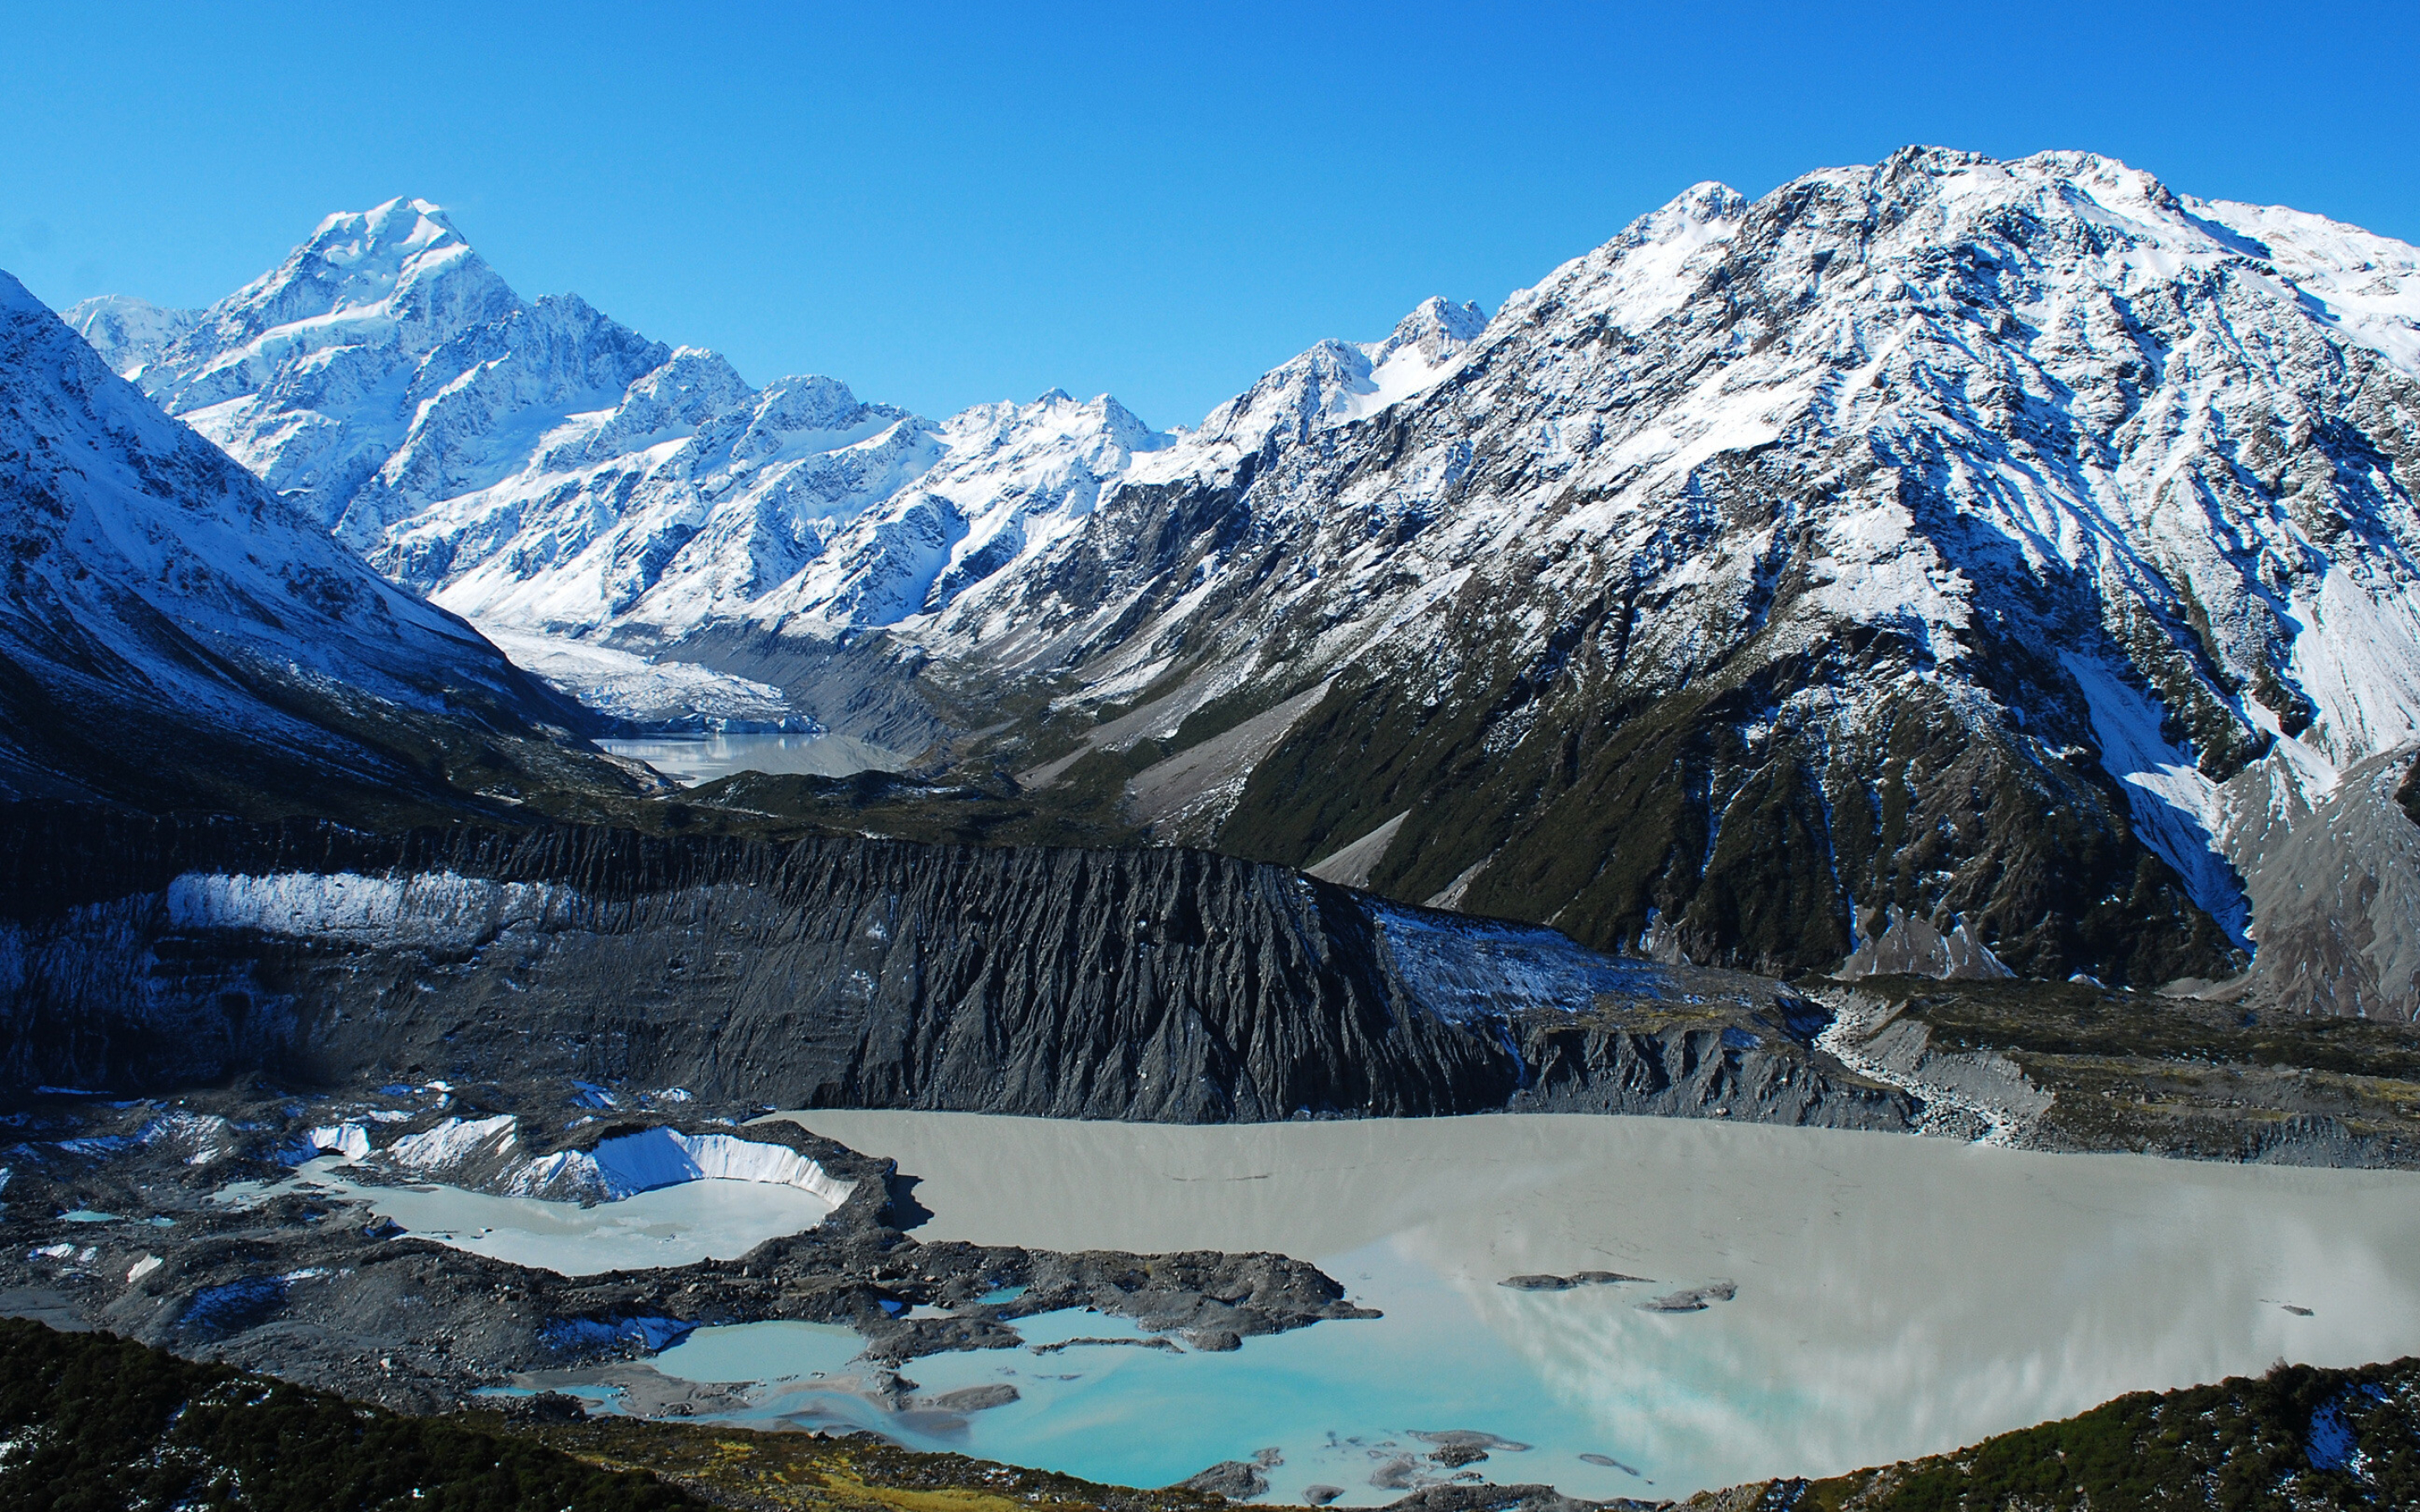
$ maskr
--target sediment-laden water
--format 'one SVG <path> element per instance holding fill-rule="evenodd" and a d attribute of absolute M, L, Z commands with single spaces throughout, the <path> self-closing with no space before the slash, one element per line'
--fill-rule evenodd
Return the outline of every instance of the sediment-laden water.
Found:
<path fill-rule="evenodd" d="M 293 1178 L 274 1183 L 238 1182 L 220 1194 L 221 1200 L 246 1204 L 281 1191 L 313 1189 L 366 1202 L 371 1212 L 423 1239 L 495 1259 L 574 1276 L 738 1257 L 768 1239 L 802 1231 L 825 1220 L 835 1205 L 823 1196 L 777 1182 L 720 1179 L 690 1180 L 593 1205 L 488 1194 L 442 1184 L 375 1185 L 351 1180 L 339 1158 L 325 1155 L 302 1166 Z"/>
<path fill-rule="evenodd" d="M 614 754 L 644 762 L 683 786 L 692 786 L 740 771 L 838 777 L 870 769 L 892 770 L 904 764 L 897 754 L 846 736 L 783 733 L 739 733 L 690 736 L 667 735 L 599 740 L 597 744 Z"/>
<path fill-rule="evenodd" d="M 1074 1249 L 1280 1251 L 1316 1260 L 1385 1318 L 1249 1339 L 1233 1353 L 1174 1352 L 1130 1343 L 957 1353 L 909 1362 L 920 1405 L 977 1386 L 1015 1385 L 1018 1400 L 981 1410 L 892 1412 L 852 1393 L 845 1340 L 778 1324 L 700 1332 L 657 1365 L 690 1381 L 765 1381 L 743 1416 L 795 1424 L 858 1422 L 914 1443 L 1146 1486 L 1273 1448 L 1272 1498 L 1337 1487 L 1344 1503 L 1376 1503 L 1454 1470 L 1430 1457 L 1457 1430 L 1502 1440 L 1468 1469 L 1497 1481 L 1549 1481 L 1576 1495 L 1672 1494 L 1777 1473 L 1820 1473 L 1944 1449 L 2120 1395 L 2257 1371 L 2278 1358 L 2337 1365 L 2420 1351 L 2420 1176 L 2024 1153 L 1904 1136 L 1644 1119 L 1535 1115 L 1183 1128 L 915 1113 L 821 1111 L 796 1116 L 818 1133 L 898 1161 L 931 1216 L 917 1236 Z M 1143 1336 L 1123 1321 L 1077 1312 L 1022 1324 L 1028 1346 Z M 1502 1282 L 1582 1272 L 1639 1277 L 1545 1289 Z"/>

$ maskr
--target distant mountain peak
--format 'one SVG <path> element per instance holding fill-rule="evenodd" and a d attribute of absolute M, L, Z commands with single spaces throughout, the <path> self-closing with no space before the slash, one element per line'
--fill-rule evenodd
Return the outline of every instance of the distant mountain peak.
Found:
<path fill-rule="evenodd" d="M 1434 295 L 1423 301 L 1399 322 L 1388 338 L 1369 352 L 1373 364 L 1380 364 L 1405 347 L 1417 350 L 1425 363 L 1434 365 L 1482 332 L 1489 322 L 1486 313 L 1474 302 L 1455 304 Z"/>
<path fill-rule="evenodd" d="M 350 261 L 383 253 L 406 255 L 431 247 L 465 241 L 445 212 L 436 203 L 414 197 L 396 197 L 365 211 L 338 211 L 324 217 L 304 245 L 321 256 Z"/>
<path fill-rule="evenodd" d="M 113 294 L 85 300 L 61 313 L 61 318 L 98 351 L 112 370 L 123 377 L 136 374 L 199 320 L 201 311 L 165 308 L 135 297 Z"/>

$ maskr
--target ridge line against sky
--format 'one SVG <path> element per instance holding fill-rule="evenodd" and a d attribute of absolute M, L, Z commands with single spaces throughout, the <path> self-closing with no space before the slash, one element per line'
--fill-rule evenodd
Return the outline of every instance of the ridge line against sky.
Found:
<path fill-rule="evenodd" d="M 106 291 L 199 306 L 274 266 L 325 215 L 403 195 L 432 199 L 524 297 L 571 292 L 652 339 L 721 350 L 753 382 L 811 371 L 934 416 L 990 399 L 1111 393 L 1156 426 L 1187 424 L 1316 339 L 1374 340 L 1427 295 L 1498 304 L 1696 181 L 1717 178 L 1753 196 L 1814 168 L 1869 162 L 1919 141 L 2012 158 L 2056 147 L 2108 153 L 2195 195 L 2287 205 L 2420 240 L 2420 8 L 2335 4 L 2285 12 L 2242 4 L 1740 6 L 1215 6 L 1180 13 L 1100 4 L 1011 12 L 967 7 L 720 6 L 675 23 L 640 7 L 426 6 L 408 18 L 373 7 L 8 4 L 0 69 L 0 263 L 56 307 Z"/>

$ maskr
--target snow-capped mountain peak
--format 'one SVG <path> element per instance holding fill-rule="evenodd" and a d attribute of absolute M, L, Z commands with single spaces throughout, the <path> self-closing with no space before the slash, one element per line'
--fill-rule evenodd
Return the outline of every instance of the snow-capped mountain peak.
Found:
<path fill-rule="evenodd" d="M 1199 426 L 1183 433 L 1177 445 L 1135 469 L 1133 481 L 1151 484 L 1208 471 L 1231 475 L 1246 457 L 1304 442 L 1322 431 L 1368 417 L 1424 393 L 1450 373 L 1461 352 L 1484 333 L 1489 320 L 1475 303 L 1455 304 L 1433 296 L 1404 317 L 1387 338 L 1370 344 L 1325 340 L 1264 375 L 1245 393 L 1213 409 Z"/>
<path fill-rule="evenodd" d="M 62 318 L 95 348 L 113 371 L 123 377 L 132 377 L 198 321 L 201 312 L 163 307 L 131 296 L 108 295 L 82 301 L 60 314 Z"/>
<path fill-rule="evenodd" d="M 914 614 L 937 589 L 942 601 L 1058 528 L 1039 521 L 1078 517 L 1134 455 L 1166 443 L 1107 395 L 1084 404 L 1055 389 L 1028 405 L 984 405 L 938 424 L 896 407 L 862 401 L 837 378 L 808 374 L 752 389 L 715 352 L 647 342 L 570 296 L 525 301 L 501 282 L 434 204 L 406 199 L 328 219 L 282 263 L 164 341 L 140 375 L 146 388 L 398 580 L 503 628 L 659 647 L 711 624 Z M 93 311 L 94 330 L 132 359 L 142 333 L 116 334 L 130 317 Z M 869 513 L 868 527 L 827 562 L 837 537 Z"/>
<path fill-rule="evenodd" d="M 1478 307 L 1427 300 L 1376 343 L 1321 342 L 1181 438 L 1157 433 L 1107 394 L 1083 402 L 1056 388 L 1029 402 L 982 405 L 938 423 L 858 397 L 837 378 L 803 375 L 752 389 L 714 352 L 644 341 L 570 296 L 524 301 L 489 270 L 442 211 L 427 200 L 396 199 L 368 211 L 331 215 L 277 267 L 164 339 L 131 332 L 116 347 L 131 360 L 145 338 L 159 349 L 139 370 L 144 387 L 396 579 L 479 621 L 528 634 L 597 638 L 656 651 L 722 625 L 830 640 L 944 610 L 969 590 L 1053 548 L 1121 482 L 1190 473 L 1366 416 L 1424 392 L 1487 327 Z M 93 312 L 104 340 L 117 329 Z"/>
<path fill-rule="evenodd" d="M 1402 319 L 1386 340 L 1364 349 L 1374 367 L 1382 367 L 1406 347 L 1416 352 L 1424 365 L 1434 368 L 1483 331 L 1488 318 L 1476 303 L 1452 304 L 1440 297 L 1429 297 Z"/>
<path fill-rule="evenodd" d="M 186 403 L 186 388 L 240 366 L 256 374 L 293 355 L 365 343 L 392 342 L 410 353 L 425 353 L 466 328 L 518 307 L 520 301 L 431 203 L 397 198 L 366 212 L 332 214 L 279 266 L 207 311 L 202 331 L 180 345 L 193 369 L 172 392 Z M 211 391 L 239 392 L 222 378 Z"/>

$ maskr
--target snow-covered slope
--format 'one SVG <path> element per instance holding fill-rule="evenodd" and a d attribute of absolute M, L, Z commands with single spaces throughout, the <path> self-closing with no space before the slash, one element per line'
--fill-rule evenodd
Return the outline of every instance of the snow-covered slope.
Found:
<path fill-rule="evenodd" d="M 1098 704 L 1120 703 L 1119 738 L 1171 738 L 1190 714 L 1185 805 L 1155 814 L 1156 768 L 1127 783 L 1131 810 L 1170 833 L 1302 865 L 1396 825 L 1367 876 L 1382 891 L 1556 922 L 1587 942 L 1784 966 L 1837 964 L 1895 904 L 1947 930 L 1962 915 L 1993 953 L 2025 971 L 2129 979 L 2224 973 L 2248 916 L 2221 848 L 2220 783 L 2262 760 L 2333 773 L 2420 729 L 2420 252 L 2299 212 L 2186 199 L 2123 163 L 2072 152 L 2010 162 L 1913 148 L 1879 165 L 1816 172 L 1757 201 L 1702 184 L 1523 293 L 1378 412 L 1327 402 L 1312 352 L 1280 403 L 1247 394 L 1230 445 L 1203 431 L 1136 466 L 1047 559 L 995 577 L 900 635 L 963 690 L 973 672 L 1075 674 L 1084 686 L 1033 750 L 1064 750 Z"/>
<path fill-rule="evenodd" d="M 1043 556 L 1092 509 L 1103 486 L 1123 475 L 1133 458 L 1168 442 L 1107 394 L 1082 404 L 1055 390 L 1029 405 L 991 404 L 966 410 L 937 428 L 939 459 L 929 471 L 853 520 L 817 559 L 789 581 L 737 609 L 746 621 L 774 633 L 835 638 L 861 628 L 892 625 L 947 605 L 969 587 L 1016 563 Z"/>
<path fill-rule="evenodd" d="M 173 796 L 209 759 L 233 785 L 274 786 L 301 772 L 408 789 L 420 778 L 363 731 L 398 722 L 528 733 L 574 715 L 461 621 L 381 579 L 204 439 L 162 413 L 13 279 L 0 273 L 0 532 L 5 532 L 8 590 L 0 605 L 0 788 L 12 795 Z M 209 802 L 215 791 L 194 788 L 184 801 Z"/>

